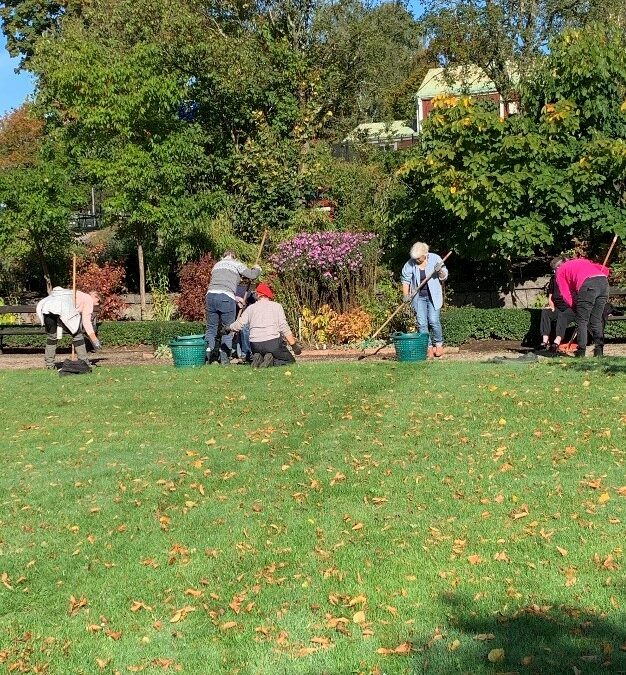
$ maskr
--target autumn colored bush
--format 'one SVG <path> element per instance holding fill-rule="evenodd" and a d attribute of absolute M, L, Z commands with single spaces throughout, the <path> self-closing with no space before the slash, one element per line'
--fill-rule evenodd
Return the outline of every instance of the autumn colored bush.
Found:
<path fill-rule="evenodd" d="M 372 332 L 372 315 L 361 309 L 355 309 L 335 316 L 329 327 L 329 334 L 332 342 L 336 344 L 348 344 L 361 341 L 368 337 Z"/>
<path fill-rule="evenodd" d="M 124 285 L 126 272 L 123 262 L 103 261 L 104 247 L 98 246 L 92 248 L 82 257 L 77 260 L 77 272 L 76 283 L 77 289 L 86 292 L 97 291 L 101 297 L 99 319 L 119 320 L 123 315 L 126 305 L 120 295 L 126 290 Z"/>
<path fill-rule="evenodd" d="M 189 262 L 182 266 L 179 273 L 180 293 L 177 303 L 178 310 L 181 318 L 190 321 L 205 320 L 205 297 L 215 259 L 208 253 L 197 261 Z"/>

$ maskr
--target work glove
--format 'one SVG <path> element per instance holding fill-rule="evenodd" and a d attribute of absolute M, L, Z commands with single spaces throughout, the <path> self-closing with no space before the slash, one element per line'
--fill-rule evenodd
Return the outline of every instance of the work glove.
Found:
<path fill-rule="evenodd" d="M 411 294 L 408 293 L 403 295 L 403 301 L 404 303 L 408 303 L 410 302 L 412 298 Z"/>
<path fill-rule="evenodd" d="M 92 346 L 94 350 L 95 351 L 99 351 L 102 347 L 100 340 L 97 337 L 96 339 L 92 341 Z"/>
<path fill-rule="evenodd" d="M 256 264 L 257 265 L 254 265 L 253 269 L 258 269 L 261 273 L 262 271 L 262 269 L 260 265 Z"/>
<path fill-rule="evenodd" d="M 434 267 L 434 269 L 435 273 L 439 274 L 443 267 L 443 262 L 439 261 L 441 262 L 436 263 Z"/>
<path fill-rule="evenodd" d="M 299 356 L 302 352 L 302 348 L 300 344 L 297 342 L 292 345 L 292 349 L 295 355 Z"/>

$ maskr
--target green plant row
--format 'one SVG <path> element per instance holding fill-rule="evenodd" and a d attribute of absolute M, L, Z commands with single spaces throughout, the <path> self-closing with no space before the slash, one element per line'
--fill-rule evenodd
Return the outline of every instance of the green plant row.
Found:
<path fill-rule="evenodd" d="M 474 340 L 495 339 L 523 341 L 534 345 L 539 339 L 539 329 L 540 309 L 480 309 L 470 308 L 447 308 L 442 313 L 442 323 L 445 342 L 450 345 L 462 345 Z M 156 346 L 165 344 L 179 336 L 204 333 L 205 327 L 203 322 L 169 321 L 165 322 L 149 321 L 103 321 L 99 328 L 99 336 L 104 346 L 109 347 L 120 346 L 149 345 Z M 42 334 L 31 336 L 6 336 L 5 341 L 6 346 L 43 347 L 46 338 Z M 608 323 L 606 329 L 606 337 L 616 339 L 626 339 L 626 321 Z M 62 343 L 70 344 L 67 335 Z"/>
<path fill-rule="evenodd" d="M 104 347 L 144 345 L 151 345 L 155 347 L 165 344 L 179 336 L 199 334 L 205 332 L 205 326 L 203 322 L 171 321 L 160 322 L 156 321 L 102 321 L 98 328 L 98 335 Z M 6 336 L 4 342 L 6 346 L 44 347 L 45 341 L 45 335 L 28 335 L 24 336 Z M 69 336 L 64 336 L 61 345 L 70 344 Z"/>

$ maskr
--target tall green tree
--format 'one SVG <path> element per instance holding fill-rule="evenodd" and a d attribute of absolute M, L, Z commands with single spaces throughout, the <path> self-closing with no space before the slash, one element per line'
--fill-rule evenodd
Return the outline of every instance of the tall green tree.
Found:
<path fill-rule="evenodd" d="M 45 137 L 43 121 L 37 117 L 29 106 L 25 105 L 0 119 L 0 253 L 5 265 L 19 265 L 32 257 L 39 261 L 47 289 L 51 290 L 54 283 L 62 280 L 53 277 L 53 269 L 64 268 L 72 242 L 71 219 L 72 212 L 79 200 L 79 194 L 69 179 L 70 169 L 64 147 L 52 137 Z"/>

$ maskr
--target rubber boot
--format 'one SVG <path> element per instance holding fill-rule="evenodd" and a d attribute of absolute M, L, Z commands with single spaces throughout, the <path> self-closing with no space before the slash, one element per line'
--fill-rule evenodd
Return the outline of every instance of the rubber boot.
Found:
<path fill-rule="evenodd" d="M 55 360 L 57 345 L 57 338 L 48 336 L 46 342 L 44 355 L 45 365 L 46 369 L 55 369 Z"/>
<path fill-rule="evenodd" d="M 586 349 L 582 348 L 577 348 L 574 353 L 574 357 L 579 358 L 584 358 L 586 355 Z"/>
<path fill-rule="evenodd" d="M 88 363 L 89 361 L 84 339 L 82 335 L 79 335 L 74 338 L 73 342 L 77 358 Z"/>
<path fill-rule="evenodd" d="M 601 358 L 604 356 L 603 351 L 603 346 L 597 345 L 595 345 L 594 348 L 594 354 L 593 352 L 594 357 L 598 357 Z"/>

